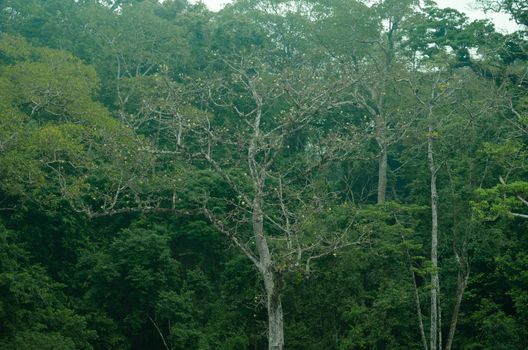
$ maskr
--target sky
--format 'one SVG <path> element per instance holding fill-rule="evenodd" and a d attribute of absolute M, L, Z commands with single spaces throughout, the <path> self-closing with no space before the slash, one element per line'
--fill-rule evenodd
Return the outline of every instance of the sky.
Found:
<path fill-rule="evenodd" d="M 485 14 L 482 10 L 478 9 L 474 0 L 436 0 L 438 6 L 442 8 L 449 7 L 465 13 L 471 20 L 480 19 L 490 19 L 494 23 L 497 30 L 507 32 L 512 32 L 519 28 L 514 21 L 510 20 L 509 15 L 501 13 L 489 13 Z M 215 0 L 208 0 L 213 1 Z"/>
<path fill-rule="evenodd" d="M 491 19 L 498 31 L 505 32 L 514 32 L 518 27 L 514 22 L 510 20 L 507 14 L 490 13 L 486 14 L 481 10 L 477 9 L 476 4 L 474 0 L 436 0 L 440 8 L 449 7 L 465 13 L 471 20 L 487 18 Z M 220 10 L 224 5 L 232 1 L 228 0 L 202 0 L 211 10 L 216 11 Z"/>

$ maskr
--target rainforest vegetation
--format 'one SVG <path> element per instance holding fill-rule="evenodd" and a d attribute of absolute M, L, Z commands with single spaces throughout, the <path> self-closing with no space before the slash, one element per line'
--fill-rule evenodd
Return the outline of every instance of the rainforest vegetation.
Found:
<path fill-rule="evenodd" d="M 35 350 L 105 349 L 208 350 L 498 349 L 528 349 L 528 4 L 523 0 L 480 1 L 477 5 L 491 13 L 506 12 L 519 27 L 514 33 L 498 32 L 488 20 L 469 20 L 466 15 L 426 0 L 237 0 L 214 13 L 202 4 L 173 0 L 0 0 L 0 349 Z"/>

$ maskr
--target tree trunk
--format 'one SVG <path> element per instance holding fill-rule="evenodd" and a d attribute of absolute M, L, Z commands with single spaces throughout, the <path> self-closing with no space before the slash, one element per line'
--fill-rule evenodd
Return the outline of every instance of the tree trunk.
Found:
<path fill-rule="evenodd" d="M 437 167 L 435 166 L 433 148 L 433 129 L 431 125 L 429 126 L 428 143 L 428 160 L 431 176 L 431 182 L 430 186 L 431 192 L 431 215 L 432 219 L 431 228 L 431 265 L 432 270 L 431 275 L 431 297 L 430 344 L 430 350 L 438 350 L 438 338 L 440 338 L 440 330 L 438 327 L 439 322 L 438 307 L 438 292 L 439 288 L 438 265 L 438 203 L 437 205 L 438 198 L 436 182 L 437 180 Z"/>
<path fill-rule="evenodd" d="M 386 196 L 387 180 L 387 149 L 383 144 L 380 148 L 379 164 L 378 173 L 378 184 L 377 203 L 382 205 L 385 201 Z"/>
<path fill-rule="evenodd" d="M 378 110 L 380 111 L 379 115 L 375 118 L 376 130 L 376 140 L 378 144 L 379 150 L 378 180 L 377 203 L 379 204 L 383 204 L 386 198 L 387 180 L 387 171 L 388 167 L 387 160 L 388 147 L 387 136 L 387 130 L 386 121 L 384 116 L 381 112 L 383 108 L 383 97 L 378 102 Z"/>
<path fill-rule="evenodd" d="M 458 319 L 459 312 L 462 299 L 467 283 L 469 276 L 469 269 L 462 276 L 462 272 L 459 272 L 457 283 L 457 291 L 455 303 L 453 310 L 453 314 L 451 319 L 448 337 L 446 345 L 445 350 L 451 350 L 455 332 Z"/>
<path fill-rule="evenodd" d="M 385 109 L 385 96 L 387 92 L 387 83 L 389 79 L 389 75 L 392 69 L 392 63 L 394 56 L 394 41 L 393 36 L 398 26 L 398 21 L 391 21 L 387 33 L 387 43 L 381 85 L 381 90 L 378 96 L 377 103 L 377 107 L 378 115 L 376 119 L 377 139 L 380 150 L 378 174 L 378 192 L 377 203 L 382 204 L 385 202 L 387 185 L 387 171 L 388 167 L 387 160 L 387 150 L 389 146 L 387 130 L 387 115 Z"/>
<path fill-rule="evenodd" d="M 441 298 L 441 294 L 439 286 L 439 281 L 438 281 L 437 286 L 437 307 L 438 321 L 437 325 L 438 339 L 438 344 L 437 346 L 438 350 L 442 350 L 443 349 L 442 344 L 442 317 Z M 437 281 L 438 277 L 437 275 Z"/>
<path fill-rule="evenodd" d="M 418 291 L 418 287 L 416 281 L 416 276 L 414 272 L 410 255 L 408 249 L 406 249 L 406 254 L 409 264 L 409 269 L 413 286 L 415 300 L 415 304 L 418 321 L 418 324 L 423 347 L 424 350 L 428 350 L 427 340 L 424 327 L 422 316 L 422 312 L 420 299 Z M 405 240 L 403 234 L 401 234 L 402 240 L 405 244 Z"/>
<path fill-rule="evenodd" d="M 263 278 L 265 288 L 267 296 L 268 332 L 268 350 L 284 350 L 283 314 L 280 287 L 279 280 L 273 268 L 273 264 L 266 238 L 264 234 L 263 223 L 262 198 L 261 194 L 257 193 L 253 202 L 253 232 L 257 249 L 259 256 L 259 269 Z"/>
<path fill-rule="evenodd" d="M 283 319 L 283 314 L 280 291 L 276 283 L 276 279 L 273 273 L 264 273 L 264 282 L 267 295 L 268 328 L 268 350 L 283 350 L 284 346 Z"/>
<path fill-rule="evenodd" d="M 422 343 L 424 350 L 428 350 L 427 339 L 425 334 L 425 330 L 422 317 L 422 312 L 420 299 L 418 291 L 418 287 L 416 281 L 416 276 L 414 272 L 409 252 L 407 249 L 406 252 L 407 258 L 409 262 L 409 269 L 411 274 L 411 278 L 413 286 L 415 300 L 415 304 L 418 321 L 419 330 Z M 403 235 L 402 236 L 402 239 L 405 243 Z"/>

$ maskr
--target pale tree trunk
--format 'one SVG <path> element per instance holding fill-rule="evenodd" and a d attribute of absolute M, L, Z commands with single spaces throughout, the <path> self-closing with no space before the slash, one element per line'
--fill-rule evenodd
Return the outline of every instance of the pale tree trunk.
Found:
<path fill-rule="evenodd" d="M 281 300 L 280 287 L 276 285 L 277 280 L 274 276 L 273 272 L 264 274 L 264 282 L 267 295 L 268 328 L 268 350 L 283 350 L 284 346 L 283 317 L 283 313 Z"/>
<path fill-rule="evenodd" d="M 387 178 L 387 167 L 388 169 L 387 160 L 387 148 L 383 145 L 380 150 L 379 162 L 378 175 L 378 183 L 377 204 L 383 204 L 386 198 Z"/>
<path fill-rule="evenodd" d="M 437 182 L 437 168 L 434 161 L 433 144 L 433 128 L 431 124 L 429 127 L 428 142 L 428 160 L 431 176 L 431 182 L 430 186 L 431 192 L 431 216 L 432 220 L 431 225 L 431 266 L 432 270 L 431 275 L 431 308 L 430 312 L 431 316 L 430 325 L 430 350 L 440 350 L 438 346 L 441 336 L 441 331 L 438 326 L 439 324 L 439 308 L 438 295 L 439 287 L 438 264 L 438 197 L 436 180 Z"/>
<path fill-rule="evenodd" d="M 386 198 L 387 180 L 388 161 L 387 156 L 388 151 L 387 128 L 385 116 L 383 114 L 383 98 L 380 98 L 378 102 L 378 111 L 381 113 L 375 118 L 376 130 L 376 140 L 378 144 L 379 149 L 378 168 L 378 178 L 377 201 L 378 204 L 383 204 Z"/>
<path fill-rule="evenodd" d="M 263 225 L 262 197 L 261 193 L 257 193 L 254 199 L 253 206 L 253 233 L 255 238 L 256 246 L 259 256 L 259 269 L 263 278 L 267 299 L 268 329 L 268 350 L 284 350 L 283 314 L 281 299 L 280 285 L 278 285 L 279 280 L 276 275 L 273 269 L 273 264 L 266 238 L 264 234 Z"/>

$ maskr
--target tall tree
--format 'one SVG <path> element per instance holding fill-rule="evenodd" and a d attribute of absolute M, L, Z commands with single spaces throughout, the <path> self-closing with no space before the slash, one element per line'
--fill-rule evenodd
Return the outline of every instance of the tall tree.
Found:
<path fill-rule="evenodd" d="M 218 116 L 212 120 L 202 120 L 201 127 L 189 129 L 196 134 L 199 149 L 195 155 L 204 159 L 224 180 L 233 192 L 233 197 L 206 197 L 204 209 L 206 214 L 219 231 L 223 232 L 254 264 L 264 283 L 268 321 L 268 349 L 279 350 L 284 348 L 284 329 L 282 298 L 286 272 L 299 270 L 304 265 L 304 271 L 308 274 L 311 261 L 332 253 L 343 247 L 358 243 L 361 238 L 355 237 L 347 229 L 310 236 L 304 232 L 302 210 L 307 210 L 307 202 L 317 201 L 311 205 L 325 206 L 324 196 L 315 191 L 310 179 L 320 165 L 346 151 L 341 138 L 350 130 L 332 133 L 334 139 L 333 144 L 328 143 L 324 134 L 317 134 L 298 145 L 291 144 L 294 137 L 307 131 L 316 121 L 326 117 L 330 111 L 341 103 L 341 92 L 348 87 L 350 81 L 334 79 L 329 68 L 302 68 L 298 70 L 281 70 L 280 66 L 275 69 L 261 56 L 252 54 L 231 59 L 225 59 L 224 63 L 230 74 L 212 85 L 215 89 L 210 92 L 212 105 L 223 109 L 225 114 L 221 123 Z M 233 169 L 244 176 L 232 174 Z M 301 77 L 310 77 L 309 81 Z"/>

